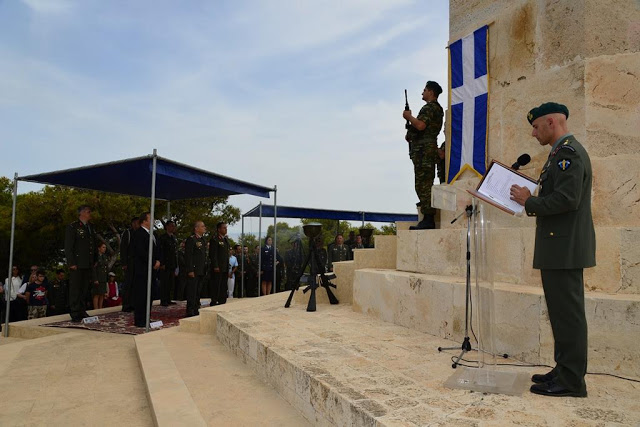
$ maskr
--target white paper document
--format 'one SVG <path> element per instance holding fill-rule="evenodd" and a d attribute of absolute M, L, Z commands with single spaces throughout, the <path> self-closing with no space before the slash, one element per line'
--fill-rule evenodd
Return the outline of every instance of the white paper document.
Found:
<path fill-rule="evenodd" d="M 493 201 L 496 205 L 516 214 L 521 213 L 525 208 L 510 199 L 510 189 L 513 184 L 528 188 L 533 195 L 538 184 L 535 181 L 518 173 L 504 165 L 498 162 L 493 162 L 476 191 L 488 201 Z"/>

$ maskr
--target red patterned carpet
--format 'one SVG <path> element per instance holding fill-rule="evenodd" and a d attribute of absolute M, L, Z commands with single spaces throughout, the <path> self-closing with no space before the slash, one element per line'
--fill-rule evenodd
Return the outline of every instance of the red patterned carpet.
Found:
<path fill-rule="evenodd" d="M 70 320 L 47 324 L 41 326 L 80 329 L 122 334 L 130 334 L 135 335 L 145 333 L 145 328 L 141 328 L 134 326 L 133 312 L 126 312 L 119 311 L 105 314 L 97 315 L 100 323 L 92 323 L 88 324 L 71 322 Z M 184 318 L 186 311 L 186 302 L 177 302 L 177 304 L 166 307 L 160 306 L 153 306 L 150 317 L 151 321 L 160 320 L 164 323 L 160 329 L 168 328 L 179 325 L 179 319 Z M 152 328 L 150 331 L 157 330 Z"/>

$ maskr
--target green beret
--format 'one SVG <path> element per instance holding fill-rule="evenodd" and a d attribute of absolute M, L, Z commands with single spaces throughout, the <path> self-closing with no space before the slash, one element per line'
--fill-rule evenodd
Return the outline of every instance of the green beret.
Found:
<path fill-rule="evenodd" d="M 553 102 L 544 103 L 538 107 L 531 109 L 527 115 L 527 118 L 530 124 L 535 120 L 540 117 L 544 116 L 548 114 L 556 113 L 560 113 L 564 114 L 567 119 L 569 117 L 569 113 L 568 109 L 565 105 Z"/>

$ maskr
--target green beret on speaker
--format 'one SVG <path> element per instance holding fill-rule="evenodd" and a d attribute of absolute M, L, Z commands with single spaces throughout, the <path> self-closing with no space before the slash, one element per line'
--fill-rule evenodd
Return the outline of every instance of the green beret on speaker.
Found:
<path fill-rule="evenodd" d="M 569 117 L 569 113 L 568 109 L 565 105 L 553 102 L 544 103 L 538 107 L 531 109 L 527 115 L 527 118 L 530 124 L 538 118 L 544 116 L 548 114 L 556 113 L 560 113 L 564 114 L 567 119 Z"/>

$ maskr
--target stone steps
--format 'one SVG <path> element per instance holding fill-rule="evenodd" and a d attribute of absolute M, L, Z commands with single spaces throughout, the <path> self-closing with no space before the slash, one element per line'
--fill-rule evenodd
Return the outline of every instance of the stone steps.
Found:
<path fill-rule="evenodd" d="M 185 332 L 180 328 L 172 328 L 135 337 L 138 358 L 147 388 L 147 393 L 156 426 L 174 426 L 179 425 L 192 426 L 221 425 L 248 426 L 259 425 L 302 426 L 308 424 L 302 416 L 267 385 L 261 382 L 251 370 L 235 357 L 210 334 Z M 201 316 L 188 319 L 192 323 L 201 320 Z"/>
<path fill-rule="evenodd" d="M 355 272 L 353 306 L 354 310 L 374 317 L 378 319 L 444 338 L 460 341 L 464 338 L 465 314 L 465 277 L 440 276 L 381 269 L 363 269 Z M 553 364 L 553 341 L 542 289 L 528 286 L 494 283 L 493 302 L 489 299 L 482 312 L 486 316 L 491 315 L 493 322 L 494 351 L 498 354 L 506 353 L 522 361 L 538 364 Z M 589 370 L 640 378 L 640 342 L 636 339 L 640 334 L 640 295 L 612 295 L 588 291 L 586 295 L 586 312 L 589 329 Z M 474 285 L 472 291 L 475 322 L 479 313 Z"/>
<path fill-rule="evenodd" d="M 586 425 L 605 416 L 625 424 L 640 423 L 640 409 L 637 405 L 638 391 L 634 384 L 603 377 L 588 377 L 590 397 L 586 399 L 550 399 L 526 393 L 521 396 L 492 395 L 444 388 L 443 384 L 452 373 L 450 356 L 458 351 L 438 353 L 437 346 L 460 346 L 454 342 L 373 318 L 353 311 L 350 305 L 319 305 L 317 312 L 307 313 L 303 304 L 284 309 L 285 293 L 261 298 L 250 306 L 214 307 L 217 339 L 257 373 L 258 377 L 269 384 L 313 425 L 367 426 L 462 425 L 503 425 L 507 424 L 534 425 L 565 425 L 580 420 Z M 525 368 L 509 368 L 535 372 Z"/>
<path fill-rule="evenodd" d="M 596 227 L 596 267 L 584 270 L 585 285 L 589 290 L 624 295 L 640 295 L 640 250 L 637 243 L 640 238 L 640 228 Z M 397 262 L 395 266 L 381 268 L 394 268 L 401 271 L 443 276 L 466 276 L 466 225 L 461 219 L 459 228 L 448 228 L 432 230 L 406 231 L 398 231 L 397 254 Z M 491 239 L 487 247 L 487 259 L 494 281 L 500 282 L 541 287 L 540 272 L 532 268 L 535 234 L 535 223 L 529 220 L 528 227 L 518 228 L 492 228 L 490 232 Z M 474 255 L 472 234 L 472 256 Z"/>

